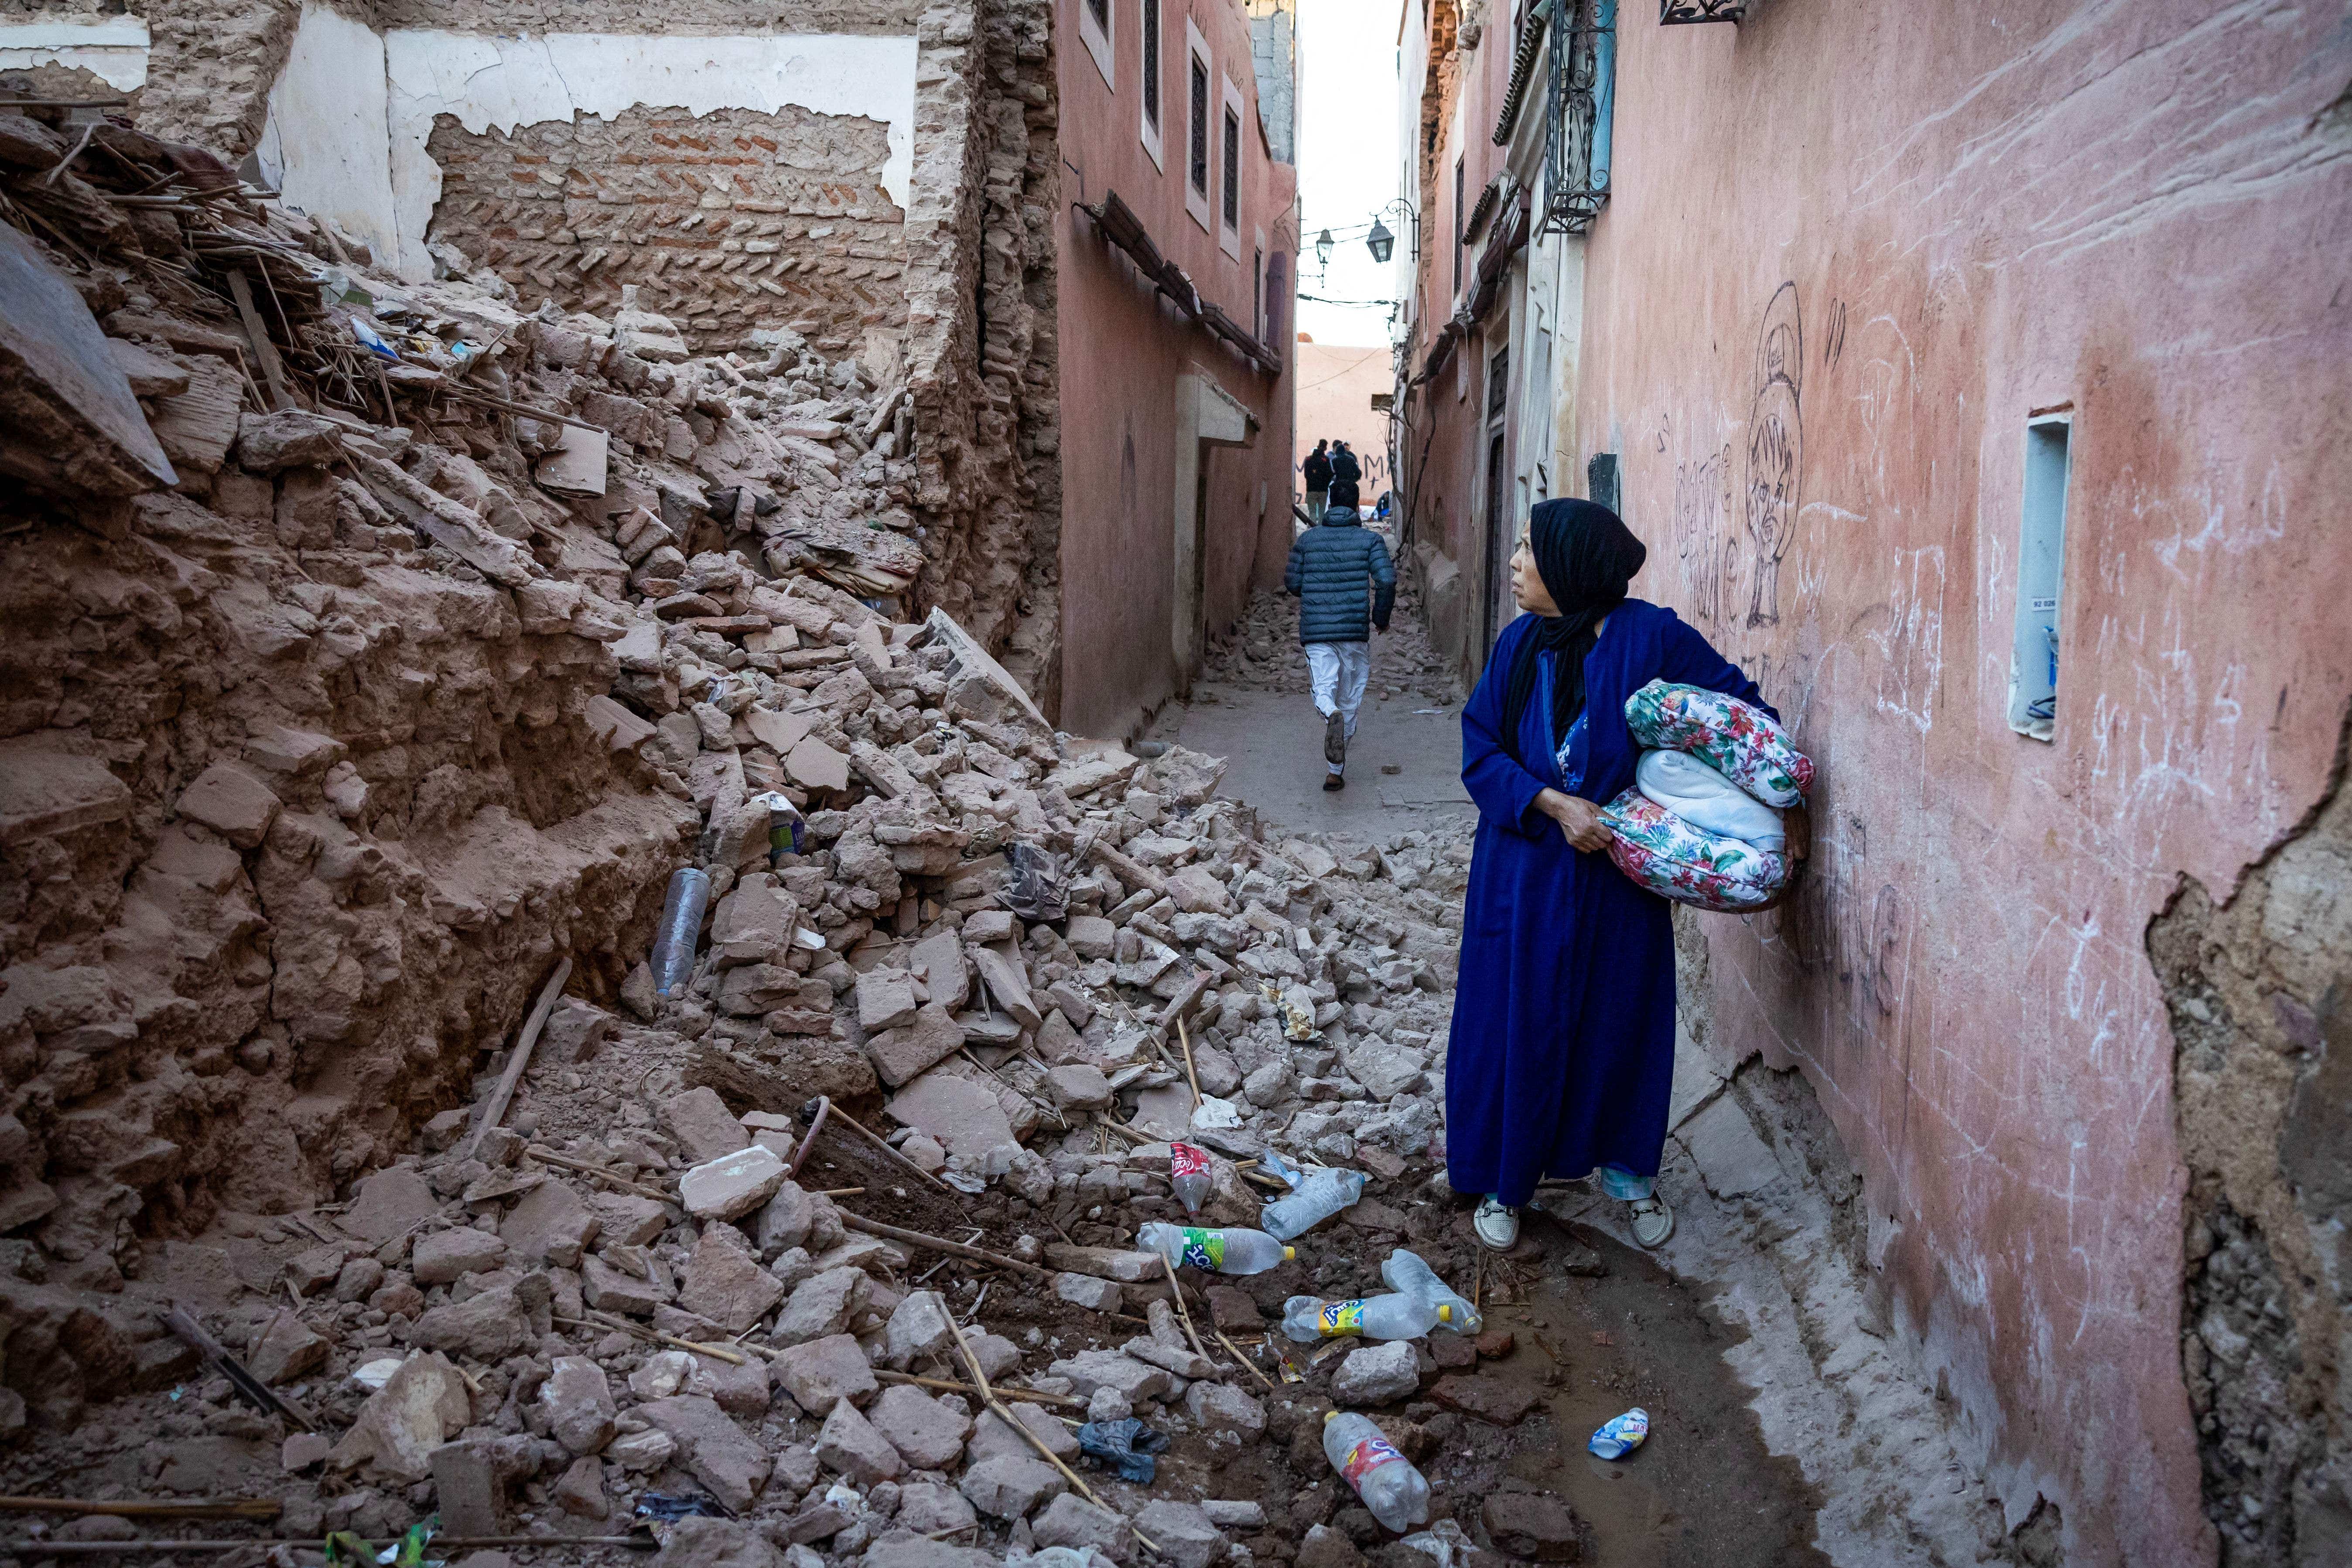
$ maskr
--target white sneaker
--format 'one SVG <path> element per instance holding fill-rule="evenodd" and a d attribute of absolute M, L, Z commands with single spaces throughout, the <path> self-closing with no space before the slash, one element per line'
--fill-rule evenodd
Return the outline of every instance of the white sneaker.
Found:
<path fill-rule="evenodd" d="M 1500 1204 L 1494 1194 L 1483 1197 L 1473 1216 L 1473 1233 L 1481 1244 L 1494 1250 L 1505 1251 L 1515 1246 L 1519 1231 L 1518 1210 Z"/>
<path fill-rule="evenodd" d="M 1630 1207 L 1632 1234 L 1639 1245 L 1646 1249 L 1654 1249 L 1661 1246 L 1673 1235 L 1675 1219 L 1670 1207 L 1662 1198 L 1654 1195 L 1632 1202 Z"/>

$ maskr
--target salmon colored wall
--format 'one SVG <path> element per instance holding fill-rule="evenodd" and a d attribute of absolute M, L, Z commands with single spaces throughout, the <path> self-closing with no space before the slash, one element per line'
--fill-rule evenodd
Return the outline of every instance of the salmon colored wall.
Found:
<path fill-rule="evenodd" d="M 2351 345 L 2352 138 L 2331 106 L 2352 80 L 2352 39 L 2340 7 L 2233 8 L 2187 0 L 1923 6 L 1888 0 L 1758 5 L 1742 25 L 1662 28 L 1635 6 L 1622 9 L 1612 199 L 1589 241 L 1580 428 L 1588 448 L 1622 453 L 1626 517 L 1653 550 L 1634 592 L 1673 605 L 1759 679 L 1817 763 L 1817 858 L 1799 902 L 1745 921 L 1709 915 L 1713 1027 L 1738 1048 L 1802 1068 L 1864 1175 L 1872 1242 L 1901 1321 L 1959 1403 L 2015 1523 L 2042 1493 L 2062 1507 L 2071 1565 L 2211 1563 L 2180 1344 L 2183 1167 L 2174 1144 L 2173 1043 L 2144 933 L 2184 873 L 2223 890 L 2322 795 L 2352 696 L 2352 561 L 2340 520 L 2352 487 L 2344 373 Z M 2028 415 L 2059 405 L 2074 413 L 2055 742 L 2022 738 L 2005 721 Z"/>
<path fill-rule="evenodd" d="M 1439 648 L 1465 679 L 1474 679 L 1483 665 L 1481 596 L 1485 592 L 1484 531 L 1485 369 L 1490 342 L 1499 343 L 1508 331 L 1508 290 L 1507 286 L 1473 334 L 1454 346 L 1453 363 L 1412 394 L 1404 462 L 1413 488 L 1413 543 L 1433 546 L 1458 565 L 1468 589 L 1464 647 Z M 1506 153 L 1490 137 L 1507 84 L 1512 49 L 1507 26 L 1488 25 L 1476 49 L 1465 53 L 1454 94 L 1463 99 L 1459 140 L 1451 139 L 1455 118 L 1451 100 L 1440 122 L 1437 178 L 1423 217 L 1423 253 L 1411 374 L 1421 374 L 1435 332 L 1472 294 L 1480 247 L 1475 242 L 1462 248 L 1462 291 L 1454 292 L 1454 211 L 1456 154 L 1462 158 L 1465 216 L 1505 163 Z"/>
<path fill-rule="evenodd" d="M 1394 392 L 1393 353 L 1388 347 L 1297 342 L 1297 426 L 1291 487 L 1302 506 L 1305 499 L 1303 465 L 1318 440 L 1347 440 L 1358 457 L 1364 472 L 1359 485 L 1360 502 L 1370 506 L 1391 484 L 1387 450 L 1389 416 L 1370 407 L 1370 395 Z"/>
<path fill-rule="evenodd" d="M 1055 20 L 1064 208 L 1053 216 L 1057 237 L 1063 488 L 1064 727 L 1075 733 L 1123 734 L 1177 688 L 1170 630 L 1174 608 L 1174 405 L 1180 375 L 1192 367 L 1205 372 L 1260 420 L 1253 448 L 1212 449 L 1206 531 L 1207 629 L 1219 630 L 1244 610 L 1253 583 L 1277 583 L 1289 542 L 1292 372 L 1272 377 L 1175 311 L 1076 206 L 1116 191 L 1163 253 L 1184 269 L 1201 293 L 1246 328 L 1253 319 L 1252 259 L 1259 229 L 1296 280 L 1295 169 L 1270 160 L 1256 126 L 1256 92 L 1247 23 L 1239 0 L 1162 0 L 1164 173 L 1140 143 L 1140 0 L 1112 0 L 1115 83 L 1108 85 L 1079 33 L 1080 0 L 1058 0 Z M 1244 106 L 1239 261 L 1185 210 L 1186 24 L 1188 16 L 1211 46 L 1213 125 L 1226 77 L 1240 89 Z M 1287 298 L 1280 301 L 1273 347 L 1286 358 L 1295 313 Z M 1211 222 L 1216 221 L 1221 157 L 1212 140 Z"/>

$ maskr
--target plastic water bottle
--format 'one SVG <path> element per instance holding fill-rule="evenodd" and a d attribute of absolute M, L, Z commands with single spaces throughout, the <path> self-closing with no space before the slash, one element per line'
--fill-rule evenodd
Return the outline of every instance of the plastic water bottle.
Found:
<path fill-rule="evenodd" d="M 1360 1196 L 1368 1179 L 1362 1172 L 1326 1168 L 1314 1173 L 1290 1194 L 1265 1206 L 1260 1216 L 1263 1228 L 1276 1238 L 1289 1240 L 1306 1232 L 1332 1215 L 1353 1205 Z"/>
<path fill-rule="evenodd" d="M 1204 1270 L 1231 1275 L 1252 1275 L 1264 1272 L 1296 1256 L 1296 1249 L 1258 1230 L 1238 1227 L 1213 1229 L 1182 1227 L 1154 1221 L 1138 1228 L 1138 1247 L 1157 1252 L 1177 1266 L 1189 1265 Z"/>
<path fill-rule="evenodd" d="M 1389 1441 L 1375 1423 L 1358 1413 L 1335 1411 L 1326 1414 L 1322 1446 L 1329 1462 L 1343 1476 L 1376 1520 L 1391 1532 L 1402 1534 L 1412 1525 L 1428 1521 L 1430 1491 L 1426 1479 Z"/>
<path fill-rule="evenodd" d="M 709 875 L 698 868 L 685 867 L 675 872 L 668 885 L 665 903 L 649 961 L 658 997 L 669 998 L 681 991 L 692 973 L 702 921 L 711 888 Z"/>
<path fill-rule="evenodd" d="M 1451 1309 L 1446 1323 L 1458 1333 L 1475 1334 L 1483 1328 L 1482 1316 L 1469 1301 L 1445 1285 L 1426 1262 L 1412 1251 L 1401 1248 L 1394 1250 L 1381 1267 L 1381 1279 L 1394 1290 Z"/>
<path fill-rule="evenodd" d="M 1371 1298 L 1327 1302 L 1312 1296 L 1296 1296 L 1286 1301 L 1283 1328 L 1287 1336 L 1297 1342 L 1311 1342 L 1319 1339 L 1354 1336 L 1383 1341 L 1419 1338 L 1442 1323 L 1450 1323 L 1453 1308 L 1412 1295 L 1389 1294 Z"/>
<path fill-rule="evenodd" d="M 1181 1141 L 1171 1144 L 1171 1181 L 1175 1194 L 1182 1204 L 1188 1215 L 1197 1215 L 1213 1187 L 1207 1152 Z"/>

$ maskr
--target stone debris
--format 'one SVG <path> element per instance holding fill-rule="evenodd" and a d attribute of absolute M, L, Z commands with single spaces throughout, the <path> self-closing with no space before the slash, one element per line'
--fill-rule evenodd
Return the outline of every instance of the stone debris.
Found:
<path fill-rule="evenodd" d="M 1401 1442 L 1528 1415 L 1508 1384 L 1453 1363 L 1425 1404 L 1411 1344 L 1310 1363 L 1265 1333 L 1286 1295 L 1363 1293 L 1392 1229 L 1427 1239 L 1452 1213 L 1431 1196 L 1467 839 L 1420 827 L 1372 846 L 1289 838 L 1217 790 L 1224 764 L 1178 746 L 1063 735 L 992 651 L 919 595 L 908 395 L 782 329 L 736 352 L 696 355 L 676 322 L 630 307 L 611 320 L 522 306 L 504 282 L 446 258 L 429 284 L 383 276 L 325 224 L 235 195 L 129 214 L 67 177 L 63 224 L 97 264 L 55 254 L 115 375 L 106 510 L 48 532 L 5 602 L 22 649 L 34 737 L 8 742 L 0 830 L 46 855 L 26 918 L 88 936 L 14 949 L 0 1010 L 12 1094 L 0 1117 L 0 1319 L 11 1368 L 70 1353 L 47 1388 L 0 1391 L 0 1468 L 26 1466 L 25 1493 L 155 1431 L 239 1457 L 209 1494 L 263 1480 L 288 1497 L 287 1533 L 391 1536 L 437 1508 L 456 1533 L 603 1531 L 650 1491 L 706 1493 L 740 1517 L 678 1521 L 663 1561 L 820 1568 L 980 1568 L 1033 1546 L 1134 1563 L 1141 1532 L 1177 1568 L 1357 1552 L 1312 1429 L 1333 1403 L 1395 1405 Z M 1135 1240 L 1143 1223 L 1255 1224 L 1266 1154 L 1372 1172 L 1381 1191 L 1261 1277 L 1183 1282 L 1198 1346 L 1170 1310 L 1168 1268 Z M 1171 1475 L 1254 1447 L 1281 1475 L 1246 1502 L 1124 1487 L 1080 1455 L 1078 1411 L 1171 1434 Z M 155 660 L 87 689 L 135 691 L 170 741 L 95 740 L 52 670 L 83 637 L 199 649 L 231 679 L 200 690 Z M 320 1414 L 299 1450 L 152 1323 L 164 1292 L 183 1293 L 258 1376 Z M 244 247 L 279 300 L 299 397 L 265 395 L 206 258 L 218 242 Z M 646 958 L 667 884 L 688 864 L 709 879 L 709 930 L 667 998 Z M 1228 684 L 1296 669 L 1286 608 L 1264 599 L 1220 646 Z M 559 956 L 576 966 L 511 1094 L 489 1111 L 520 1024 Z M 1194 1222 L 1169 1185 L 1171 1137 L 1210 1150 L 1213 1189 Z M 1023 1273 L 860 1229 L 872 1221 L 967 1246 Z M 137 409 L 178 479 L 139 479 Z M 74 904 L 75 861 L 129 902 Z M 1011 1411 L 982 1406 L 957 1329 Z M 1086 1474 L 1110 1508 L 1078 1494 L 1039 1447 Z M 131 163 L 177 155 L 121 126 Z M 194 1449 L 145 1479 L 200 1474 Z"/>

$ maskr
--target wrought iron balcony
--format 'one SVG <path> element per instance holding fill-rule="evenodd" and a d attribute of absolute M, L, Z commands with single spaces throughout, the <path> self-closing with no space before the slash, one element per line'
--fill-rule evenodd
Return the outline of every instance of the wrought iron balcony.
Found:
<path fill-rule="evenodd" d="M 1661 0 L 1660 21 L 1662 26 L 1739 21 L 1748 7 L 1748 0 Z"/>

